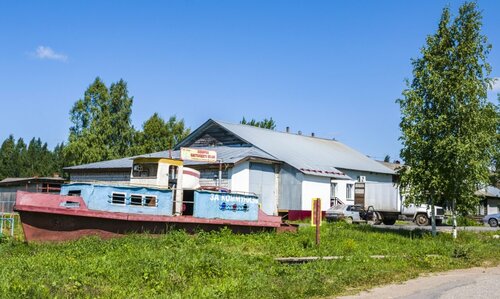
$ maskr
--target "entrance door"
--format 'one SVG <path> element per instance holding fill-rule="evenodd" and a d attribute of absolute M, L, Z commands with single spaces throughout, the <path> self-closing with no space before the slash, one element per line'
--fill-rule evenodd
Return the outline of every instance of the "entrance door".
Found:
<path fill-rule="evenodd" d="M 274 186 L 275 182 L 275 174 L 273 165 L 264 164 L 258 163 L 250 163 L 250 178 L 249 191 L 255 193 L 259 197 L 259 201 L 261 204 L 261 208 L 266 214 L 273 215 L 276 206 L 275 199 L 275 190 Z"/>

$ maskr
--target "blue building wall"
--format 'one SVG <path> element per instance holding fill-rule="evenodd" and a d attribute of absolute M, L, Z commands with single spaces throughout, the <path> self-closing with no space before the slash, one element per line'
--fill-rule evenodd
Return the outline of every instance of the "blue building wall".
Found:
<path fill-rule="evenodd" d="M 94 210 L 114 212 L 131 213 L 154 215 L 163 215 L 168 216 L 173 214 L 173 209 L 172 190 L 166 190 L 140 187 L 126 186 L 117 186 L 99 185 L 79 183 L 63 185 L 61 189 L 61 195 L 68 195 L 69 191 L 76 191 L 80 190 L 81 196 L 90 210 Z M 139 206 L 130 204 L 131 199 L 131 195 L 156 196 L 156 206 Z M 112 193 L 125 193 L 125 204 L 120 204 L 112 203 Z"/>
<path fill-rule="evenodd" d="M 244 195 L 227 193 L 204 191 L 194 191 L 194 211 L 193 216 L 201 218 L 216 219 L 242 220 L 251 221 L 257 221 L 258 219 L 259 202 L 257 196 Z"/>

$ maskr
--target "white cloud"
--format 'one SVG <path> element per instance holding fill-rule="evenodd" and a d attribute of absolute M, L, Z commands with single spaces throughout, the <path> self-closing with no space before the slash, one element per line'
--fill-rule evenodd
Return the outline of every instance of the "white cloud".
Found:
<path fill-rule="evenodd" d="M 68 58 L 68 56 L 64 54 L 60 53 L 56 53 L 52 48 L 44 46 L 38 46 L 34 54 L 34 56 L 40 59 L 56 60 L 57 61 L 66 62 Z"/>
<path fill-rule="evenodd" d="M 490 90 L 495 91 L 496 91 L 500 92 L 500 78 L 496 77 L 498 78 L 493 78 L 494 82 L 493 83 L 492 89 Z"/>

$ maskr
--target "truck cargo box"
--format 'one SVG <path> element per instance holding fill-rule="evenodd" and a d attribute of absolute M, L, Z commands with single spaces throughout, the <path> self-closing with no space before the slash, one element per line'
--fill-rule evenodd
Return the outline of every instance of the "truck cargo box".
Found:
<path fill-rule="evenodd" d="M 365 182 L 363 183 L 355 183 L 355 204 L 361 205 L 367 210 L 369 206 L 373 206 L 376 211 L 393 213 L 394 212 L 399 213 L 401 210 L 401 202 L 399 196 L 399 191 L 397 186 L 392 183 Z"/>

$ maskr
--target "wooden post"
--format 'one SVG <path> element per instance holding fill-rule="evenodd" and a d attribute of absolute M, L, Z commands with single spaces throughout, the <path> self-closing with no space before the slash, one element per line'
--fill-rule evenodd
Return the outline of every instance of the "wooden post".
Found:
<path fill-rule="evenodd" d="M 316 227 L 316 245 L 320 245 L 320 230 L 322 214 L 321 209 L 321 199 L 319 198 L 314 198 L 312 199 L 311 212 L 311 226 Z"/>
<path fill-rule="evenodd" d="M 321 211 L 321 199 L 319 198 L 315 201 L 316 205 L 316 245 L 318 245 L 319 247 L 320 241 L 320 230 L 322 214 Z"/>

